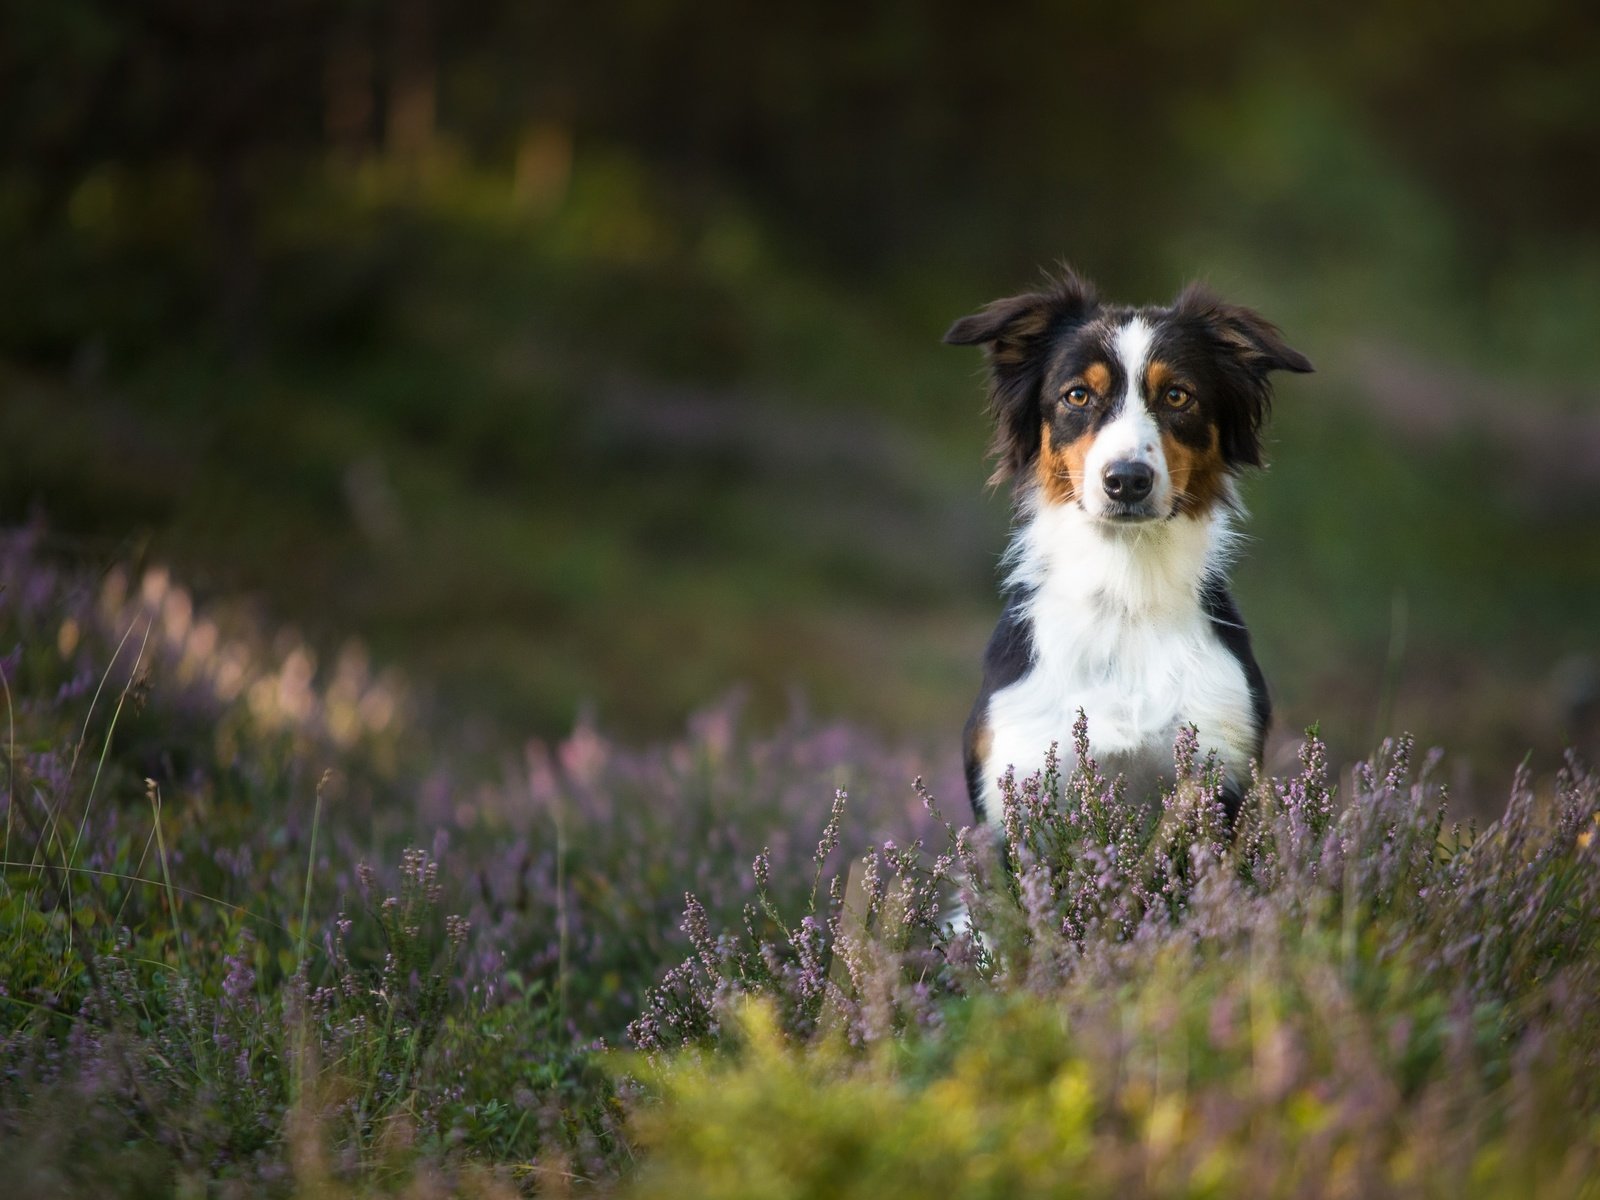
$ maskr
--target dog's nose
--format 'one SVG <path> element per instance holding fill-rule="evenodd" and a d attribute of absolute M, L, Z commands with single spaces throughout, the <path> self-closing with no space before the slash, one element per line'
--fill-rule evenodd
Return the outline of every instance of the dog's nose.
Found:
<path fill-rule="evenodd" d="M 1142 501 L 1151 493 L 1154 481 L 1154 473 L 1151 467 L 1144 463 L 1128 460 L 1114 461 L 1104 469 L 1102 478 L 1104 490 L 1109 498 L 1116 501 L 1131 503 Z"/>

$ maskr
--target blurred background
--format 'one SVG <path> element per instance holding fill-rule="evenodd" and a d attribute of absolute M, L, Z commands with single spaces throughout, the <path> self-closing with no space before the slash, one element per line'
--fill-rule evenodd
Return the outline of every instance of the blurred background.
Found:
<path fill-rule="evenodd" d="M 1578 0 L 1324 5 L 949 3 L 750 5 L 714 0 L 575 5 L 483 0 L 9 0 L 0 46 L 0 524 L 43 521 L 56 554 L 93 562 L 167 562 L 205 597 L 240 598 L 297 627 L 329 662 L 350 637 L 436 692 L 450 714 L 511 735 L 563 733 L 585 709 L 607 730 L 642 740 L 681 728 L 687 712 L 742 684 L 758 721 L 800 704 L 922 745 L 951 762 L 992 619 L 1008 497 L 986 492 L 980 360 L 938 342 L 950 320 L 1070 259 L 1116 300 L 1162 302 L 1193 276 L 1268 314 L 1320 370 L 1280 384 L 1269 470 L 1246 485 L 1254 520 L 1235 585 L 1279 704 L 1279 756 L 1312 721 L 1345 756 L 1402 727 L 1448 748 L 1460 792 L 1496 796 L 1529 750 L 1542 771 L 1600 731 L 1600 17 Z"/>

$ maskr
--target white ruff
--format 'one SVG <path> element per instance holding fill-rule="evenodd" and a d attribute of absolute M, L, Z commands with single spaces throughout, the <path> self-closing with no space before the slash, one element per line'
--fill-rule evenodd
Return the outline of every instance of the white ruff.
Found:
<path fill-rule="evenodd" d="M 1036 493 L 1024 500 L 1021 522 L 1008 553 L 1011 584 L 1025 590 L 1022 613 L 1031 623 L 1034 658 L 1023 677 L 992 695 L 987 716 L 992 742 L 984 764 L 984 805 L 991 821 L 1002 816 L 997 778 L 1012 765 L 1019 781 L 1040 768 L 1049 745 L 1058 742 L 1070 762 L 1071 731 L 1079 707 L 1087 715 L 1091 752 L 1107 775 L 1126 774 L 1132 799 L 1141 801 L 1172 768 L 1172 747 L 1179 727 L 1192 722 L 1198 727 L 1201 751 L 1217 750 L 1232 782 L 1247 780 L 1255 743 L 1253 704 L 1243 668 L 1221 643 L 1200 603 L 1201 586 L 1208 574 L 1220 575 L 1233 539 L 1227 508 L 1219 506 L 1206 515 L 1120 527 L 1098 520 L 1075 506 L 1042 502 Z"/>

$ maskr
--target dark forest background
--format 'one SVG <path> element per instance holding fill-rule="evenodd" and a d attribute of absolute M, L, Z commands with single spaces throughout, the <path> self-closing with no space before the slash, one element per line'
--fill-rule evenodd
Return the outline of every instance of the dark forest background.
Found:
<path fill-rule="evenodd" d="M 1400 726 L 1450 746 L 1461 789 L 1498 795 L 1516 762 L 1600 739 L 1600 203 L 1600 18 L 1577 0 L 1282 6 L 1257 3 L 752 5 L 651 0 L 606 5 L 378 0 L 10 0 L 0 39 L 0 522 L 43 521 L 61 557 L 170 563 L 206 597 L 245 601 L 297 626 L 327 657 L 356 636 L 487 730 L 559 733 L 587 706 L 609 730 L 654 737 L 738 683 L 760 719 L 799 702 L 953 753 L 994 607 L 1006 497 L 986 494 L 978 360 L 938 344 L 947 322 L 1068 258 L 1118 300 L 1161 301 L 1194 276 L 1277 320 L 1320 371 L 1281 386 L 1269 470 L 1247 485 L 1253 519 L 1236 586 L 1280 705 L 1280 748 L 1311 721 L 1346 755 Z"/>

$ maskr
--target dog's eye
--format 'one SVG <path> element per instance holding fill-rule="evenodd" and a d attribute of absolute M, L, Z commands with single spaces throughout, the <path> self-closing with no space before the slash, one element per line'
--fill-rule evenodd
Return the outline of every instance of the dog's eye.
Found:
<path fill-rule="evenodd" d="M 1163 401 L 1167 408 L 1174 410 L 1181 410 L 1187 408 L 1193 401 L 1193 394 L 1184 388 L 1176 386 L 1168 388 L 1163 396 Z"/>
<path fill-rule="evenodd" d="M 1074 407 L 1084 407 L 1089 403 L 1090 395 L 1089 389 L 1081 385 L 1072 387 L 1063 393 L 1063 398 Z"/>

